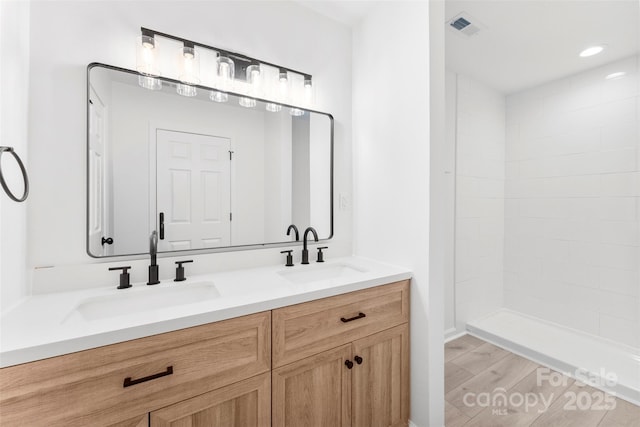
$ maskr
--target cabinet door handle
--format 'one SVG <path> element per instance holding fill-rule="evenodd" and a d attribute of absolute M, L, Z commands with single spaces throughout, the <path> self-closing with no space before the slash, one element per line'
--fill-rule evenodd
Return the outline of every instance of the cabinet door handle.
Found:
<path fill-rule="evenodd" d="M 359 356 L 356 355 L 354 358 L 355 362 L 359 365 L 362 364 L 363 360 L 363 358 Z"/>
<path fill-rule="evenodd" d="M 125 388 L 131 386 L 148 381 L 152 380 L 173 374 L 173 366 L 168 366 L 164 372 L 157 373 L 152 375 L 134 380 L 130 377 L 125 378 L 123 386 Z"/>
<path fill-rule="evenodd" d="M 353 365 L 353 362 L 349 360 L 347 360 L 346 359 L 345 364 L 348 369 L 352 369 Z"/>
<path fill-rule="evenodd" d="M 366 314 L 361 312 L 358 315 L 348 319 L 343 317 L 342 316 L 340 320 L 344 323 L 345 323 L 359 319 L 366 317 Z"/>

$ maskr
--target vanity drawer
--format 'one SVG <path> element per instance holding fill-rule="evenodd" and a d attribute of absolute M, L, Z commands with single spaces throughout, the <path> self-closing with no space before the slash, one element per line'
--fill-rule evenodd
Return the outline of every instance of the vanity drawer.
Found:
<path fill-rule="evenodd" d="M 278 367 L 347 343 L 406 322 L 409 318 L 409 280 L 390 284 L 274 310 L 272 318 L 273 366 Z"/>
<path fill-rule="evenodd" d="M 26 425 L 60 426 L 109 425 L 143 416 L 148 412 L 270 370 L 270 311 L 130 341 L 7 368 L 0 369 L 0 421 L 3 426 Z M 125 386 L 127 377 L 132 385 Z M 150 380 L 137 382 L 146 378 Z"/>

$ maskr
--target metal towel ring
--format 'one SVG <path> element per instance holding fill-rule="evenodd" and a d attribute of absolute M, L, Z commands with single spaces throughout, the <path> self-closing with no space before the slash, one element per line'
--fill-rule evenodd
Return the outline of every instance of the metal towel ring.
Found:
<path fill-rule="evenodd" d="M 0 146 L 0 184 L 11 200 L 18 202 L 23 202 L 27 199 L 29 192 L 29 182 L 27 172 L 23 163 L 18 155 L 14 151 L 13 147 L 4 146 Z M 8 187 L 5 181 L 4 176 L 2 170 L 1 161 L 1 157 L 4 152 L 8 152 L 12 154 L 19 166 L 21 170 L 24 182 L 24 194 L 19 198 L 14 195 Z"/>

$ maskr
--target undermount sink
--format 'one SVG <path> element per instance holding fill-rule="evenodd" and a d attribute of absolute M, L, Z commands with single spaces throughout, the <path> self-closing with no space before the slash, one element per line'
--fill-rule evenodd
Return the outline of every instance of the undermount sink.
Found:
<path fill-rule="evenodd" d="M 174 285 L 170 287 L 150 287 L 143 289 L 130 291 L 124 290 L 114 294 L 97 297 L 88 298 L 77 305 L 74 310 L 80 314 L 85 320 L 96 320 L 149 311 L 199 302 L 219 297 L 220 293 L 212 282 L 199 282 L 186 284 Z"/>
<path fill-rule="evenodd" d="M 294 267 L 296 268 L 292 270 L 284 270 L 277 273 L 290 282 L 297 284 L 301 284 L 325 280 L 336 279 L 346 277 L 352 277 L 366 272 L 365 270 L 349 264 L 339 264 L 319 265 L 315 265 Z"/>

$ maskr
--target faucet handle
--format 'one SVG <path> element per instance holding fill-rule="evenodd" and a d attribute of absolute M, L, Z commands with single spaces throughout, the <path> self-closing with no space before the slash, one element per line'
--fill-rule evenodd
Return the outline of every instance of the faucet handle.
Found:
<path fill-rule="evenodd" d="M 287 253 L 286 262 L 285 266 L 289 267 L 294 266 L 293 262 L 293 258 L 292 254 L 293 250 L 285 250 L 280 252 L 281 253 Z"/>
<path fill-rule="evenodd" d="M 179 265 L 176 269 L 176 277 L 174 281 L 178 282 L 186 280 L 184 267 L 183 266 L 184 263 L 191 263 L 194 261 L 192 260 L 185 260 L 183 261 L 176 261 L 175 264 Z"/>
<path fill-rule="evenodd" d="M 130 283 L 130 275 L 128 272 L 129 269 L 131 269 L 131 266 L 124 266 L 122 267 L 112 267 L 107 270 L 111 271 L 122 270 L 122 272 L 120 275 L 120 281 L 119 285 L 116 289 L 124 289 L 128 288 L 132 286 Z"/>
<path fill-rule="evenodd" d="M 320 263 L 324 262 L 323 255 L 324 255 L 322 251 L 325 249 L 328 249 L 328 247 L 318 247 L 317 250 L 318 250 L 317 257 L 317 262 Z"/>

